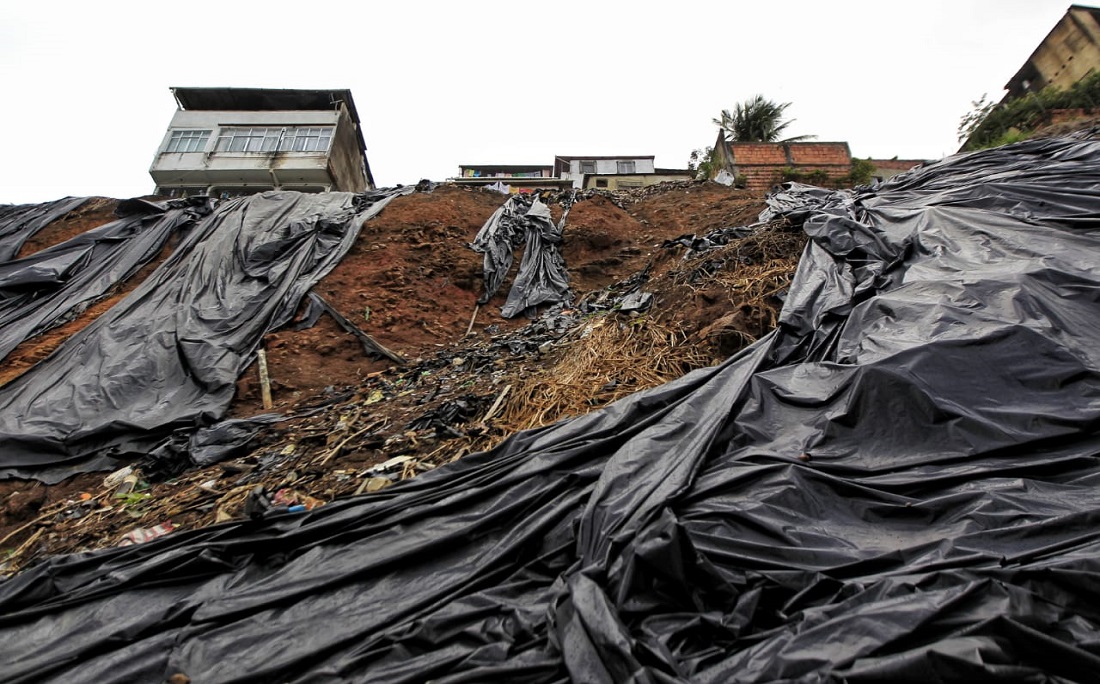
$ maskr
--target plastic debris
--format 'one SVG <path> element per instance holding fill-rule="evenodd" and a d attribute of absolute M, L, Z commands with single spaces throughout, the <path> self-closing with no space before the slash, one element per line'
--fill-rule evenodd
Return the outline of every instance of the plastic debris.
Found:
<path fill-rule="evenodd" d="M 514 247 L 526 244 L 520 268 L 501 313 L 505 318 L 513 318 L 540 304 L 568 301 L 572 296 L 569 289 L 568 276 L 560 248 L 564 226 L 571 205 L 570 201 L 557 225 L 553 223 L 549 208 L 538 199 L 528 195 L 514 195 L 495 212 L 481 229 L 471 245 L 472 249 L 483 254 L 484 292 L 478 300 L 479 305 L 487 303 L 496 293 L 511 268 Z"/>
<path fill-rule="evenodd" d="M 151 527 L 134 529 L 126 533 L 117 546 L 127 546 L 135 544 L 142 544 L 170 533 L 175 530 L 175 525 L 170 521 L 155 525 Z"/>

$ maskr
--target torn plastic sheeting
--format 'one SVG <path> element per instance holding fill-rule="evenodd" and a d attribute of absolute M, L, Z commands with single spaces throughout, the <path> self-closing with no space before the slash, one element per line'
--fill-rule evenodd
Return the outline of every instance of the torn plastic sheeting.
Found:
<path fill-rule="evenodd" d="M 0 359 L 4 358 L 19 344 L 82 313 L 91 303 L 107 295 L 114 286 L 124 281 L 157 256 L 172 235 L 210 210 L 204 200 L 179 201 L 158 205 L 147 203 L 126 206 L 143 213 L 134 213 L 24 258 L 0 264 Z"/>
<path fill-rule="evenodd" d="M 841 193 L 823 188 L 794 182 L 788 182 L 779 186 L 766 197 L 766 208 L 759 214 L 757 223 L 761 225 L 782 216 L 799 223 L 809 213 L 815 212 L 821 203 L 833 203 L 841 201 L 843 197 L 848 197 L 849 193 Z"/>
<path fill-rule="evenodd" d="M 362 221 L 381 210 L 388 200 L 413 188 L 367 194 L 270 192 L 230 201 L 199 223 L 169 257 L 143 284 L 27 373 L 0 390 L 0 477 L 18 477 L 57 481 L 75 473 L 118 467 L 118 459 L 143 454 L 178 429 L 208 426 L 224 415 L 232 398 L 237 377 L 251 361 L 263 334 L 288 322 L 307 290 L 337 264 L 355 240 Z"/>
<path fill-rule="evenodd" d="M 648 310 L 652 304 L 654 296 L 653 292 L 635 291 L 623 297 L 619 304 L 618 310 L 623 313 L 630 312 L 643 312 Z"/>
<path fill-rule="evenodd" d="M 91 198 L 85 197 L 78 198 L 68 197 L 56 201 L 37 204 L 0 206 L 0 263 L 7 262 L 15 258 L 27 240 L 31 238 L 47 225 L 85 204 Z"/>
<path fill-rule="evenodd" d="M 549 207 L 536 198 L 526 215 L 526 243 L 520 268 L 501 313 L 504 318 L 513 318 L 540 304 L 564 302 L 571 298 L 567 272 L 561 252 L 563 230 L 568 208 L 557 225 L 553 223 Z"/>
<path fill-rule="evenodd" d="M 477 301 L 479 305 L 486 304 L 497 292 L 507 276 L 513 262 L 513 252 L 525 239 L 525 222 L 524 217 L 529 209 L 532 196 L 520 194 L 512 196 L 494 212 L 478 232 L 470 246 L 475 251 L 483 254 L 483 275 L 485 291 Z"/>
<path fill-rule="evenodd" d="M 729 360 L 575 419 L 516 435 L 491 452 L 471 456 L 373 494 L 329 504 L 310 512 L 173 534 L 138 547 L 51 559 L 0 585 L 0 677 L 6 681 L 149 681 L 180 673 L 198 682 L 235 680 L 707 682 L 872 681 L 1092 681 L 1098 668 L 1100 553 L 1100 461 L 1099 232 L 1082 217 L 1099 215 L 1100 144 L 1048 139 L 951 158 L 894 184 L 800 208 L 812 237 L 777 330 Z"/>
<path fill-rule="evenodd" d="M 196 429 L 188 427 L 178 429 L 175 433 L 152 449 L 142 460 L 141 471 L 157 479 L 176 476 L 188 468 L 194 466 L 203 467 L 246 454 L 249 446 L 263 428 L 287 420 L 286 416 L 272 413 L 254 416 L 247 418 L 222 420 L 211 426 Z"/>
<path fill-rule="evenodd" d="M 485 291 L 478 300 L 479 305 L 485 304 L 496 294 L 511 268 L 514 248 L 526 244 L 520 268 L 501 313 L 506 318 L 512 318 L 539 304 L 567 301 L 571 296 L 568 284 L 568 275 L 560 249 L 565 221 L 572 204 L 572 198 L 567 202 L 564 213 L 556 226 L 553 222 L 549 208 L 536 197 L 522 194 L 510 197 L 482 226 L 470 247 L 483 255 L 483 274 Z"/>
<path fill-rule="evenodd" d="M 690 233 L 663 242 L 661 247 L 667 249 L 679 246 L 687 247 L 692 252 L 701 252 L 728 244 L 732 239 L 742 239 L 752 234 L 755 227 L 764 225 L 765 221 L 748 226 L 728 227 L 713 230 L 702 238 Z M 690 251 L 685 257 L 690 256 Z"/>

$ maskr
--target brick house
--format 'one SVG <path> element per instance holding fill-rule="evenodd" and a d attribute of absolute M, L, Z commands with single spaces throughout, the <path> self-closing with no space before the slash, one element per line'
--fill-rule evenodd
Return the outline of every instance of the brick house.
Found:
<path fill-rule="evenodd" d="M 851 174 L 851 155 L 848 143 L 844 142 L 734 142 L 727 140 L 724 130 L 719 132 L 714 148 L 719 162 L 716 171 L 724 169 L 736 176 L 744 176 L 745 187 L 754 192 L 764 192 L 776 184 L 784 181 L 784 171 L 792 170 L 802 175 L 820 175 L 822 182 L 837 181 Z"/>

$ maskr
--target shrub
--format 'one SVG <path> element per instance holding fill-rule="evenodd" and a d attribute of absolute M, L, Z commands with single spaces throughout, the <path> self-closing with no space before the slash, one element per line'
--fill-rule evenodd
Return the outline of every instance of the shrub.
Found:
<path fill-rule="evenodd" d="M 1096 72 L 1082 79 L 1066 90 L 1051 86 L 1036 92 L 991 106 L 982 99 L 975 103 L 975 110 L 964 117 L 960 126 L 960 134 L 970 133 L 962 150 L 968 151 L 997 146 L 1024 139 L 1037 128 L 1049 123 L 1052 110 L 1061 109 L 1082 109 L 1089 113 L 1100 107 L 1100 72 Z"/>

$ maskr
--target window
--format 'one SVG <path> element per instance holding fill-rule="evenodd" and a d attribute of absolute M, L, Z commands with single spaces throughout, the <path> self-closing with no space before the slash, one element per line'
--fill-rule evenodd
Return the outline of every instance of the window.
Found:
<path fill-rule="evenodd" d="M 596 161 L 580 161 L 580 172 L 583 174 L 596 174 Z"/>
<path fill-rule="evenodd" d="M 227 127 L 222 130 L 217 142 L 216 151 L 235 153 L 276 152 L 327 152 L 331 141 L 333 127 L 246 128 L 242 127 Z"/>
<path fill-rule="evenodd" d="M 202 152 L 205 148 L 212 130 L 173 130 L 166 151 L 170 153 L 175 152 Z"/>
<path fill-rule="evenodd" d="M 283 145 L 280 146 L 279 150 L 292 150 L 298 152 L 309 152 L 314 151 L 327 152 L 331 141 L 332 127 L 303 127 L 289 130 Z"/>
<path fill-rule="evenodd" d="M 608 182 L 606 178 L 596 179 L 596 188 L 608 188 Z"/>
<path fill-rule="evenodd" d="M 635 174 L 635 161 L 619 161 L 616 163 L 617 167 L 617 173 L 622 174 Z"/>
<path fill-rule="evenodd" d="M 276 149 L 282 130 L 274 128 L 223 128 L 216 144 L 216 152 L 270 152 Z"/>

